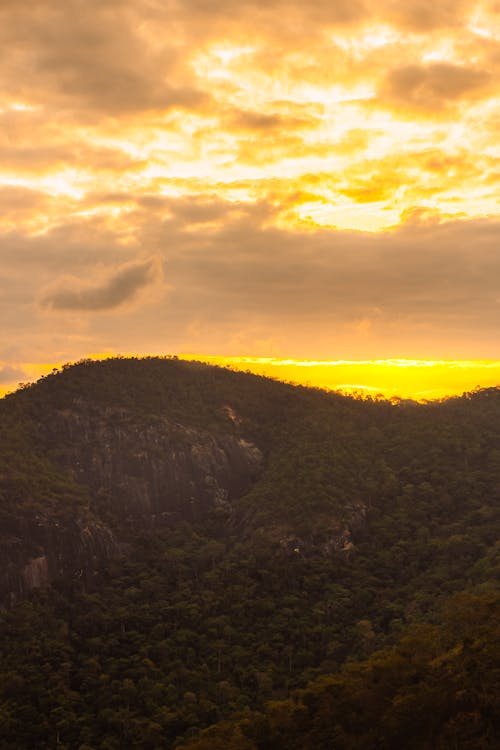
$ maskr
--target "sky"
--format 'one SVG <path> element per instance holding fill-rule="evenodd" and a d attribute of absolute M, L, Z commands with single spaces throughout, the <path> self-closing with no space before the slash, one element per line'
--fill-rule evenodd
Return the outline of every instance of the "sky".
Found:
<path fill-rule="evenodd" d="M 360 387 L 408 395 L 418 387 L 401 380 L 401 373 L 435 373 L 435 381 L 420 384 L 420 395 L 500 383 L 500 0 L 316 0 L 237 0 L 1 0 L 0 9 L 0 389 L 7 390 L 63 362 L 112 354 L 187 354 L 260 370 L 264 367 L 289 379 L 323 385 Z"/>

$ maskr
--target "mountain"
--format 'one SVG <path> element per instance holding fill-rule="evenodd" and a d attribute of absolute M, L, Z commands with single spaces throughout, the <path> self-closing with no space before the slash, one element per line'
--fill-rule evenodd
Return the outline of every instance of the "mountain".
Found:
<path fill-rule="evenodd" d="M 260 470 L 263 457 L 256 445 L 240 436 L 223 405 L 210 406 L 214 393 L 192 395 L 197 383 L 196 364 L 188 369 L 185 378 L 177 362 L 110 361 L 104 364 L 86 362 L 49 377 L 1 402 L 2 465 L 0 491 L 2 495 L 3 567 L 0 588 L 4 601 L 22 598 L 27 591 L 49 584 L 53 579 L 80 576 L 89 585 L 101 562 L 116 554 L 120 542 L 139 529 L 176 525 L 181 519 L 192 522 L 203 517 L 209 509 L 230 507 L 232 501 L 249 489 Z"/>
<path fill-rule="evenodd" d="M 493 673 L 498 572 L 498 503 L 500 492 L 500 389 L 485 389 L 441 402 L 421 405 L 357 399 L 175 358 L 115 359 L 67 366 L 0 401 L 0 594 L 4 607 L 0 620 L 0 748 L 167 748 L 192 742 L 194 748 L 291 748 L 494 747 Z M 412 711 L 440 690 L 443 697 L 433 727 L 410 728 Z M 470 677 L 480 669 L 480 684 Z"/>

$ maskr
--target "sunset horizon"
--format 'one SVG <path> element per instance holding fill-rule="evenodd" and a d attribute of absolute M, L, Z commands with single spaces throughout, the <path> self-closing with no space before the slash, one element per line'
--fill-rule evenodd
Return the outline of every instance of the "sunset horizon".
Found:
<path fill-rule="evenodd" d="M 305 5 L 294 0 L 273 0 L 265 5 L 253 0 L 133 0 L 14 3 L 9 0 L 0 7 L 0 34 L 6 54 L 0 67 L 0 316 L 0 394 L 63 363 L 103 353 L 183 353 L 220 362 L 246 358 L 260 372 L 265 366 L 277 377 L 319 385 L 425 399 L 500 382 L 500 228 L 498 119 L 500 115 L 500 9 L 495 0 L 413 0 L 409 2 L 342 0 Z M 372 364 L 397 360 L 434 362 L 419 367 Z M 358 365 L 303 365 L 345 361 Z"/>
<path fill-rule="evenodd" d="M 197 361 L 272 378 L 283 382 L 367 398 L 406 399 L 422 402 L 446 399 L 484 388 L 500 387 L 500 360 L 449 360 L 443 361 L 396 358 L 372 360 L 298 360 L 279 357 L 222 356 L 186 353 L 143 354 L 100 353 L 62 363 L 24 363 L 19 369 L 26 377 L 25 381 L 0 385 L 0 398 L 16 391 L 20 387 L 34 383 L 40 378 L 60 371 L 66 367 L 87 359 L 94 361 L 117 358 L 173 358 L 190 361 Z"/>

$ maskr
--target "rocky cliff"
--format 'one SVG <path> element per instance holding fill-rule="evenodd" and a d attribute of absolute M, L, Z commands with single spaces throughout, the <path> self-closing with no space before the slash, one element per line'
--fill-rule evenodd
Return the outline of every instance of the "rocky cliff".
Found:
<path fill-rule="evenodd" d="M 137 410 L 110 406 L 104 409 L 79 395 L 63 408 L 45 409 L 42 420 L 37 414 L 36 437 L 44 442 L 52 473 L 42 490 L 22 487 L 18 457 L 3 456 L 1 483 L 3 488 L 2 518 L 0 528 L 0 598 L 5 604 L 22 598 L 31 590 L 49 585 L 57 579 L 72 580 L 80 578 L 89 587 L 104 561 L 119 553 L 122 542 L 140 530 L 176 524 L 183 521 L 196 522 L 214 510 L 222 517 L 231 517 L 232 502 L 248 490 L 262 469 L 263 455 L 257 446 L 236 431 L 212 431 L 174 421 L 164 414 L 138 415 Z M 85 499 L 72 509 L 67 497 L 69 490 Z M 64 478 L 68 490 L 56 488 L 60 476 Z M 30 464 L 29 456 L 20 462 Z M 56 495 L 46 502 L 44 496 Z"/>
<path fill-rule="evenodd" d="M 89 489 L 94 511 L 104 511 L 116 531 L 124 524 L 133 528 L 173 523 L 179 520 L 197 521 L 215 507 L 230 513 L 232 501 L 248 490 L 262 467 L 263 456 L 258 447 L 238 434 L 213 433 L 174 422 L 161 414 L 149 419 L 138 419 L 134 413 L 125 409 L 108 408 L 100 411 L 81 401 L 76 409 L 57 412 L 50 424 L 49 433 L 53 444 L 59 444 L 58 457 L 60 465 L 71 472 L 75 480 Z"/>
<path fill-rule="evenodd" d="M 67 584 L 80 579 L 87 588 L 91 587 L 103 563 L 118 553 L 119 549 L 115 536 L 110 529 L 97 521 L 91 521 L 87 518 L 76 518 L 73 522 L 65 523 L 35 513 L 13 520 L 8 524 L 2 523 L 0 554 L 0 603 L 10 605 L 23 598 L 35 589 L 47 587 L 56 580 L 64 580 Z"/>

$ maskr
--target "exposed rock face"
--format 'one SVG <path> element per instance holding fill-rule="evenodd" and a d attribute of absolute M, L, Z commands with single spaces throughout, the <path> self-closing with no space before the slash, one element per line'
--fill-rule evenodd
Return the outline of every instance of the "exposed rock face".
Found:
<path fill-rule="evenodd" d="M 229 511 L 233 499 L 242 495 L 256 478 L 262 465 L 263 455 L 254 444 L 233 434 L 215 434 L 174 423 L 163 417 L 157 417 L 154 421 L 140 423 L 125 411 L 110 410 L 100 415 L 68 411 L 59 413 L 52 427 L 55 435 L 66 437 L 66 446 L 59 459 L 65 468 L 70 469 L 78 482 L 87 486 L 98 507 L 104 502 L 116 521 L 137 527 L 161 523 L 172 523 L 179 519 L 191 521 L 199 519 L 211 508 L 224 507 Z"/>
<path fill-rule="evenodd" d="M 44 555 L 31 559 L 24 567 L 22 574 L 24 584 L 27 589 L 31 590 L 48 586 L 50 582 L 48 559 L 46 555 Z"/>
<path fill-rule="evenodd" d="M 88 490 L 89 508 L 70 521 L 27 507 L 17 515 L 13 513 L 0 529 L 0 603 L 11 604 L 35 589 L 47 587 L 57 579 L 68 581 L 79 579 L 90 587 L 102 564 L 120 551 L 120 543 L 131 533 L 143 529 L 201 519 L 212 508 L 230 516 L 233 500 L 248 490 L 262 469 L 263 455 L 254 444 L 233 433 L 214 433 L 174 423 L 162 415 L 147 420 L 122 409 L 97 410 L 80 401 L 71 409 L 51 413 L 40 427 L 50 446 L 51 459 Z"/>
<path fill-rule="evenodd" d="M 102 524 L 81 519 L 65 524 L 35 515 L 33 518 L 23 518 L 12 523 L 9 529 L 2 529 L 3 537 L 0 552 L 0 601 L 6 604 L 11 604 L 25 596 L 35 589 L 48 587 L 56 578 L 68 581 L 81 578 L 86 586 L 90 586 L 100 567 L 105 560 L 117 553 L 118 545 L 112 532 Z"/>

